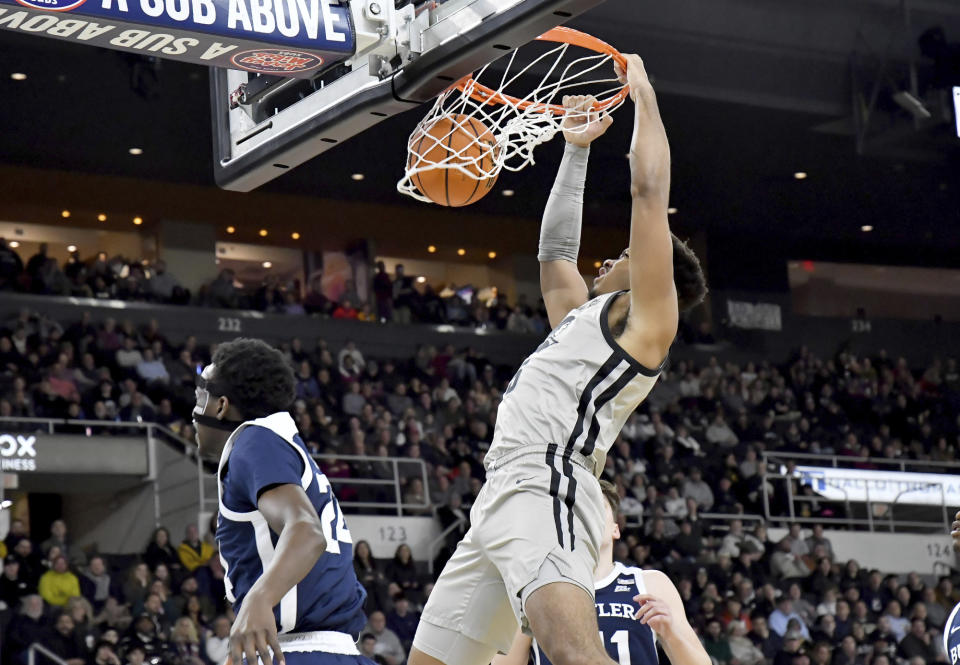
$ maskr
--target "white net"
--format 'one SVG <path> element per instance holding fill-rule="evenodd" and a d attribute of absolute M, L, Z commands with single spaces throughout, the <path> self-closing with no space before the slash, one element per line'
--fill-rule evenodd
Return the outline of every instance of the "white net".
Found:
<path fill-rule="evenodd" d="M 539 45 L 550 44 L 550 48 L 538 55 L 531 55 L 531 46 L 515 50 L 507 57 L 486 66 L 465 82 L 450 88 L 438 97 L 431 109 L 413 131 L 408 141 L 405 175 L 397 184 L 398 191 L 424 202 L 439 202 L 434 192 L 424 192 L 438 173 L 451 170 L 480 183 L 480 191 L 487 192 L 502 170 L 517 171 L 535 162 L 534 151 L 537 146 L 552 139 L 561 128 L 566 115 L 586 116 L 612 112 L 623 103 L 626 94 L 614 71 L 613 56 L 569 43 L 551 35 L 583 34 L 564 28 L 558 28 L 542 36 Z M 565 95 L 593 95 L 598 101 L 590 111 L 565 111 L 561 104 Z M 577 123 L 573 131 L 586 129 L 587 122 Z"/>

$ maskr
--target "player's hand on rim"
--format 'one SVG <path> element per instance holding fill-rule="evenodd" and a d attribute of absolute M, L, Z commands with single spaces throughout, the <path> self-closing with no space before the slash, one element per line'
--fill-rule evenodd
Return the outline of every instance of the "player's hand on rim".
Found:
<path fill-rule="evenodd" d="M 653 89 L 646 71 L 642 58 L 636 54 L 622 54 L 626 62 L 626 70 L 617 62 L 614 63 L 614 69 L 620 83 L 629 87 L 630 97 L 635 102 L 653 93 Z"/>
<path fill-rule="evenodd" d="M 647 625 L 659 636 L 666 637 L 672 634 L 674 616 L 669 606 L 664 600 L 648 594 L 639 594 L 632 598 L 640 606 L 634 617 L 642 624 Z"/>
<path fill-rule="evenodd" d="M 277 664 L 284 665 L 285 661 L 279 645 L 275 618 L 272 607 L 258 596 L 255 591 L 251 591 L 246 597 L 232 627 L 229 642 L 230 659 L 227 665 L 244 665 L 244 657 L 246 657 L 246 665 L 257 665 L 258 656 L 263 665 Z M 271 659 L 271 649 L 274 655 Z"/>
<path fill-rule="evenodd" d="M 596 139 L 603 135 L 613 122 L 612 116 L 607 112 L 593 110 L 597 101 L 595 97 L 588 95 L 574 95 L 562 97 L 562 103 L 566 111 L 561 128 L 565 139 L 568 143 L 582 147 L 587 147 Z"/>

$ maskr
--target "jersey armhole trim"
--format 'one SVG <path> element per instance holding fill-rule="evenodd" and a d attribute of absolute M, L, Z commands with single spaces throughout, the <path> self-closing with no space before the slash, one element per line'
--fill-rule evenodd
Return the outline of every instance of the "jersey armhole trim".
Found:
<path fill-rule="evenodd" d="M 604 304 L 600 314 L 600 325 L 601 331 L 605 340 L 619 358 L 626 361 L 635 370 L 640 374 L 650 378 L 654 378 L 660 375 L 666 363 L 669 356 L 669 351 L 656 369 L 650 369 L 638 361 L 631 355 L 622 348 L 614 337 L 609 326 L 609 311 L 616 299 L 622 294 L 629 291 L 619 291 L 610 296 Z"/>

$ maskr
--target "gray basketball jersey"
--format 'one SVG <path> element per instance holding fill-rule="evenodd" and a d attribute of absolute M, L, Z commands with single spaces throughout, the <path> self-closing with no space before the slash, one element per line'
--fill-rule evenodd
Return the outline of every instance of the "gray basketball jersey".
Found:
<path fill-rule="evenodd" d="M 568 314 L 553 330 L 539 348 L 522 363 L 505 391 L 498 413 L 493 442 L 484 462 L 488 468 L 500 457 L 525 446 L 552 444 L 558 456 L 571 451 L 594 461 L 594 470 L 598 477 L 603 468 L 607 452 L 615 441 L 628 417 L 647 396 L 655 384 L 662 368 L 646 368 L 624 351 L 616 342 L 608 325 L 608 312 L 620 292 L 596 297 Z"/>

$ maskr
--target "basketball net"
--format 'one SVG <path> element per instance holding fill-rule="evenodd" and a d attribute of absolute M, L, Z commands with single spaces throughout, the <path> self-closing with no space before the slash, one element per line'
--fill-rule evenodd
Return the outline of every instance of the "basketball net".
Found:
<path fill-rule="evenodd" d="M 589 35 L 569 28 L 557 27 L 538 37 L 538 41 L 558 44 L 524 66 L 518 64 L 518 48 L 510 53 L 503 74 L 496 75 L 489 71 L 492 63 L 442 93 L 408 139 L 405 175 L 396 185 L 399 192 L 424 202 L 432 202 L 414 186 L 413 178 L 419 174 L 438 169 L 455 169 L 468 177 L 482 181 L 497 178 L 501 170 L 518 171 L 535 162 L 534 148 L 552 139 L 561 128 L 565 117 L 580 117 L 588 120 L 613 111 L 621 105 L 628 95 L 627 89 L 613 73 L 613 61 L 624 65 L 624 59 L 614 48 Z M 567 111 L 560 103 L 565 95 L 591 94 L 598 100 L 589 111 Z M 545 68 L 538 84 L 521 98 L 515 95 L 530 79 Z M 471 119 L 481 122 L 494 136 L 494 144 L 489 146 L 488 135 L 473 129 Z M 444 118 L 451 122 L 448 133 L 430 132 L 431 127 Z M 566 131 L 584 131 L 589 123 L 583 122 Z M 458 134 L 457 149 L 450 148 L 452 134 Z M 589 55 L 580 55 L 583 50 L 594 51 Z"/>

